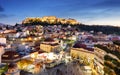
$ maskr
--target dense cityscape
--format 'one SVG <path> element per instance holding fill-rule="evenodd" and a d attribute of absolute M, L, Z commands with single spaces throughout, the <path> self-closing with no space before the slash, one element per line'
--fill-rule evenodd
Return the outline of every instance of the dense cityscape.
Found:
<path fill-rule="evenodd" d="M 79 29 L 72 22 L 74 21 L 70 21 L 68 22 L 72 24 L 65 25 L 61 23 L 61 25 L 54 25 L 55 16 L 46 16 L 44 21 L 48 22 L 46 26 L 46 24 L 40 25 L 34 25 L 35 21 L 36 23 L 36 18 L 32 18 L 32 23 L 31 25 L 31 18 L 23 20 L 22 24 L 16 24 L 15 26 L 1 25 L 0 36 L 0 75 L 120 75 L 120 36 L 115 34 L 105 34 L 101 32 L 87 31 L 82 31 Z M 75 23 L 79 23 L 75 20 L 74 19 Z M 51 22 L 53 22 L 52 26 Z"/>
<path fill-rule="evenodd" d="M 0 0 L 0 75 L 120 75 L 120 0 Z"/>

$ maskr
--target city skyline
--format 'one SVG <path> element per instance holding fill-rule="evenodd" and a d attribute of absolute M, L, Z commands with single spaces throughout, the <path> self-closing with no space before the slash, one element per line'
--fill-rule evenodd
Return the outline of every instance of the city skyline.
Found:
<path fill-rule="evenodd" d="M 86 24 L 91 24 L 108 25 L 113 25 L 118 26 L 120 25 L 119 18 L 120 20 L 119 14 L 120 16 L 120 9 L 119 11 L 120 5 L 120 1 L 118 0 L 95 0 L 97 1 L 86 0 L 82 1 L 84 0 L 59 0 L 61 1 L 53 0 L 20 0 L 0 0 L 0 23 L 11 24 L 20 23 L 27 17 L 36 17 L 51 16 L 55 16 L 61 18 L 71 18 L 75 19 L 81 23 Z"/>

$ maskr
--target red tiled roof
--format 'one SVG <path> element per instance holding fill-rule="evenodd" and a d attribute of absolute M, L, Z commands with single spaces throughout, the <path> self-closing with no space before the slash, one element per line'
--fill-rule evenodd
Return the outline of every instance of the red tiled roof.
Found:
<path fill-rule="evenodd" d="M 6 30 L 5 29 L 4 34 L 15 33 L 16 33 L 16 30 Z"/>
<path fill-rule="evenodd" d="M 43 41 L 48 42 L 54 42 L 54 39 L 52 38 L 47 38 Z"/>
<path fill-rule="evenodd" d="M 55 44 L 49 44 L 52 46 L 60 45 L 57 43 L 53 43 Z"/>
<path fill-rule="evenodd" d="M 55 46 L 60 45 L 58 43 L 50 44 L 52 43 L 45 44 L 47 43 L 41 43 L 47 45 Z"/>
<path fill-rule="evenodd" d="M 2 60 L 13 60 L 19 58 L 20 58 L 20 56 L 17 52 L 13 51 L 6 51 L 2 56 Z M 6 56 L 5 57 L 5 55 L 6 55 Z"/>
<path fill-rule="evenodd" d="M 92 48 L 87 48 L 87 46 L 85 44 L 77 43 L 72 47 L 75 48 L 83 48 L 89 51 L 94 51 L 94 49 Z"/>
<path fill-rule="evenodd" d="M 0 46 L 6 47 L 6 44 L 1 44 L 0 42 Z"/>
<path fill-rule="evenodd" d="M 86 48 L 86 45 L 84 44 L 77 43 L 72 47 L 77 48 Z"/>
<path fill-rule="evenodd" d="M 92 48 L 85 48 L 85 49 L 90 51 L 94 51 L 94 49 Z"/>
<path fill-rule="evenodd" d="M 40 54 L 45 52 L 46 51 L 39 50 L 38 53 Z"/>
<path fill-rule="evenodd" d="M 119 37 L 113 37 L 112 40 L 120 40 Z"/>

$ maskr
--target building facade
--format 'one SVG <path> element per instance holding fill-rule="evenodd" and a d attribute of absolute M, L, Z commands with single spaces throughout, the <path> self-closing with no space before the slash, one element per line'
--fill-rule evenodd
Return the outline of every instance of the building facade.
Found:
<path fill-rule="evenodd" d="M 104 57 L 107 53 L 103 50 L 99 48 L 95 47 L 94 50 L 95 48 L 94 54 L 95 52 L 94 63 L 94 67 L 97 72 L 101 75 L 104 75 Z"/>
<path fill-rule="evenodd" d="M 40 49 L 46 52 L 53 52 L 57 51 L 57 49 L 61 46 L 58 44 L 46 44 L 42 43 L 41 45 L 40 43 Z"/>
<path fill-rule="evenodd" d="M 80 58 L 80 61 L 82 59 L 84 63 L 91 66 L 92 67 L 93 67 L 94 53 L 94 52 L 86 50 L 87 49 L 79 48 L 71 48 L 71 50 L 70 55 L 74 58 Z"/>

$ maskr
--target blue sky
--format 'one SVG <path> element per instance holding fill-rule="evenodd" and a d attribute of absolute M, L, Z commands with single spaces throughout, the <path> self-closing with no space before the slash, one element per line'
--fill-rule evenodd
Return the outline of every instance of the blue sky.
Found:
<path fill-rule="evenodd" d="M 120 0 L 0 0 L 0 23 L 11 24 L 19 23 L 24 19 L 27 17 L 35 17 L 52 16 L 56 16 L 60 18 L 73 18 L 85 24 L 98 24 L 111 25 L 115 25 L 120 26 Z"/>

